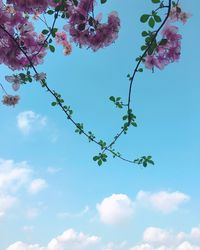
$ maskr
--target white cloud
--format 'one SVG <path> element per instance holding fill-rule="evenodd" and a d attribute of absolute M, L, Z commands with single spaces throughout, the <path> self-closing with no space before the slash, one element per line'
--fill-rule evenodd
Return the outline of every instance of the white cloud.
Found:
<path fill-rule="evenodd" d="M 100 250 L 127 250 L 128 244 L 127 246 L 127 241 L 123 241 L 123 242 L 116 244 L 118 243 L 109 242 L 111 243 L 109 243 Z"/>
<path fill-rule="evenodd" d="M 22 227 L 22 230 L 27 233 L 32 233 L 34 230 L 34 226 L 26 226 L 26 225 Z"/>
<path fill-rule="evenodd" d="M 20 113 L 19 113 L 17 117 L 17 125 L 21 132 L 25 134 L 29 134 L 33 129 L 36 130 L 40 129 L 46 126 L 47 120 L 47 118 L 36 113 L 32 111 L 25 111 Z"/>
<path fill-rule="evenodd" d="M 5 160 L 0 158 L 0 217 L 2 217 L 6 215 L 7 211 L 13 207 L 19 199 L 18 198 L 19 193 L 23 190 L 27 190 L 28 184 L 30 181 L 31 183 L 28 189 L 28 191 L 29 191 L 34 194 L 40 191 L 46 187 L 47 187 L 47 185 L 46 181 L 42 179 L 38 179 L 32 180 L 32 177 L 33 171 L 30 167 L 27 162 L 24 161 L 20 162 L 15 162 L 12 160 Z"/>
<path fill-rule="evenodd" d="M 198 232 L 200 228 L 196 227 L 192 229 L 190 233 L 181 232 L 177 233 L 175 233 L 171 231 L 159 228 L 151 227 L 150 227 L 146 229 L 145 230 L 143 234 L 143 241 L 140 245 L 134 246 L 129 250 L 200 250 L 200 238 L 198 234 Z M 193 233 L 195 233 L 196 238 L 193 237 Z M 199 244 L 197 240 L 197 238 L 199 240 Z"/>
<path fill-rule="evenodd" d="M 79 218 L 83 216 L 87 213 L 88 213 L 89 209 L 88 205 L 87 207 L 86 205 L 85 208 L 79 212 L 78 213 L 74 213 L 62 212 L 57 214 L 57 217 L 61 219 L 68 218 Z"/>
<path fill-rule="evenodd" d="M 96 206 L 99 213 L 100 219 L 103 223 L 108 224 L 119 224 L 124 223 L 130 220 L 132 216 L 134 211 L 132 202 L 128 196 L 124 194 L 114 194 L 109 197 L 105 198 L 101 203 Z"/>
<path fill-rule="evenodd" d="M 175 249 L 177 250 L 200 250 L 200 246 L 194 245 L 188 242 L 184 242 Z"/>
<path fill-rule="evenodd" d="M 100 238 L 96 236 L 90 236 L 86 235 L 83 233 L 78 233 L 72 229 L 68 229 L 70 230 L 67 230 L 61 235 L 51 240 L 48 245 L 48 250 L 55 250 L 59 249 L 62 250 L 66 249 L 75 250 L 82 250 L 87 249 L 91 246 L 95 245 L 96 244 L 100 241 Z"/>
<path fill-rule="evenodd" d="M 144 231 L 143 238 L 144 241 L 150 243 L 164 243 L 169 242 L 169 241 L 171 237 L 169 232 L 165 230 L 158 228 L 154 227 L 150 227 L 148 228 Z"/>
<path fill-rule="evenodd" d="M 136 198 L 137 202 L 143 203 L 147 205 L 147 206 L 151 205 L 152 208 L 156 209 L 156 210 L 166 214 L 169 213 L 176 211 L 182 203 L 187 202 L 190 198 L 189 196 L 183 193 L 177 191 L 175 192 L 169 192 L 163 191 L 155 193 L 140 191 L 138 193 Z"/>
<path fill-rule="evenodd" d="M 19 241 L 9 246 L 6 250 L 45 250 L 45 248 L 41 247 L 38 245 L 29 245 Z"/>
<path fill-rule="evenodd" d="M 36 194 L 42 190 L 46 188 L 48 187 L 46 186 L 48 186 L 46 181 L 43 179 L 37 178 L 39 179 L 34 179 L 30 184 L 28 190 L 31 194 Z"/>
<path fill-rule="evenodd" d="M 44 246 L 34 245 L 29 245 L 22 242 L 17 242 L 9 246 L 6 250 L 67 250 L 65 249 L 74 250 L 87 250 L 91 249 L 91 247 L 95 246 L 99 243 L 100 239 L 98 236 L 90 236 L 85 234 L 81 232 L 79 233 L 72 229 L 68 229 L 62 234 L 53 239 L 49 242 L 47 246 L 43 247 Z"/>
<path fill-rule="evenodd" d="M 131 248 L 130 250 L 156 250 L 154 249 L 148 244 L 140 244 L 142 245 L 138 245 Z"/>
<path fill-rule="evenodd" d="M 4 216 L 7 210 L 9 209 L 16 203 L 17 199 L 17 198 L 7 195 L 1 195 L 0 193 L 0 218 Z"/>
<path fill-rule="evenodd" d="M 194 242 L 192 238 L 192 234 L 193 228 L 189 234 L 185 233 L 190 239 L 179 242 L 177 240 L 177 235 L 181 233 L 176 233 L 172 231 L 166 230 L 160 228 L 150 227 L 145 230 L 143 234 L 143 238 L 145 238 L 145 234 L 149 234 L 148 238 L 148 242 L 143 241 L 139 244 L 132 246 L 126 241 L 119 243 L 115 243 L 111 242 L 102 247 L 102 241 L 100 237 L 93 235 L 94 236 L 87 235 L 81 232 L 79 233 L 73 229 L 69 229 L 64 232 L 60 235 L 52 239 L 46 246 L 42 246 L 37 244 L 32 244 L 32 245 L 24 243 L 19 241 L 9 246 L 6 250 L 200 250 L 200 244 Z M 158 239 L 157 241 L 155 235 L 156 231 L 158 234 Z M 194 229 L 199 229 L 198 227 Z M 169 239 L 169 241 L 166 240 Z"/>
<path fill-rule="evenodd" d="M 18 200 L 16 196 L 16 192 L 22 187 L 23 187 L 30 177 L 31 173 L 31 170 L 26 162 L 15 163 L 13 160 L 5 160 L 0 158 L 0 217 L 6 216 L 6 212 L 14 206 Z"/>
<path fill-rule="evenodd" d="M 19 163 L 16 163 L 12 160 L 8 160 L 0 159 L 0 192 L 15 191 L 17 191 L 21 186 L 27 182 L 29 178 L 32 171 L 31 170 L 27 163 L 27 162 L 24 161 Z"/>

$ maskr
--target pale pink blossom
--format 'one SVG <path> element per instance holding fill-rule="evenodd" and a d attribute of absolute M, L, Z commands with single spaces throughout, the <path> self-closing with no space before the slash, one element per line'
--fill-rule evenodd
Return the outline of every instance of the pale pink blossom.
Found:
<path fill-rule="evenodd" d="M 72 50 L 72 47 L 70 43 L 66 42 L 63 46 L 64 46 L 64 52 L 63 50 L 64 54 L 64 55 L 68 55 L 71 54 Z"/>
<path fill-rule="evenodd" d="M 19 102 L 20 98 L 18 95 L 13 96 L 11 95 L 4 95 L 3 98 L 2 103 L 5 105 L 10 106 L 14 106 Z"/>
<path fill-rule="evenodd" d="M 33 76 L 36 81 L 42 81 L 46 79 L 46 73 L 42 72 L 40 73 L 38 73 Z"/>
<path fill-rule="evenodd" d="M 16 75 L 11 75 L 13 76 L 5 76 L 5 80 L 9 82 L 10 83 L 12 83 L 12 86 L 13 90 L 17 91 L 20 87 L 21 80 L 20 76 Z"/>
<path fill-rule="evenodd" d="M 192 14 L 184 12 L 181 12 L 180 15 L 180 20 L 181 20 L 184 25 L 187 21 L 192 15 Z"/>

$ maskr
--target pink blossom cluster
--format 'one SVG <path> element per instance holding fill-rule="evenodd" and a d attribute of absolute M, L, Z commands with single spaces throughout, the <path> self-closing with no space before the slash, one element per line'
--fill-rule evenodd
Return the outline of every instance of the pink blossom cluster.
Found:
<path fill-rule="evenodd" d="M 163 43 L 160 43 L 152 55 L 147 55 L 145 59 L 145 64 L 146 68 L 150 69 L 154 68 L 154 66 L 160 69 L 162 69 L 167 65 L 172 62 L 178 61 L 180 57 L 181 51 L 181 41 L 180 41 L 182 37 L 178 32 L 178 27 L 169 25 L 166 25 L 162 32 L 163 37 L 162 39 Z"/>
<path fill-rule="evenodd" d="M 64 32 L 56 32 L 56 34 L 55 39 L 57 43 L 62 45 L 64 48 L 64 55 L 68 55 L 71 54 L 72 48 L 71 44 L 68 42 L 66 33 Z"/>
<path fill-rule="evenodd" d="M 72 38 L 72 41 L 78 44 L 80 47 L 85 46 L 90 48 L 94 51 L 107 46 L 114 42 L 118 36 L 120 25 L 120 20 L 116 12 L 113 12 L 109 14 L 107 23 L 100 23 L 100 20 L 97 18 L 93 18 L 89 15 L 93 10 L 94 0 L 80 0 L 79 4 L 74 10 L 71 15 L 69 19 L 69 32 Z"/>
<path fill-rule="evenodd" d="M 22 12 L 16 11 L 14 13 L 10 13 L 6 8 L 2 7 L 0 9 L 0 64 L 3 63 L 9 67 L 13 70 L 18 70 L 23 69 L 31 64 L 30 63 L 29 58 L 34 66 L 43 62 L 43 59 L 46 54 L 46 50 L 43 46 L 44 38 L 37 34 L 34 30 L 33 24 L 29 22 L 27 18 L 24 17 Z M 23 52 L 23 51 L 26 52 L 26 57 Z M 19 49 L 18 43 L 21 47 Z"/>
<path fill-rule="evenodd" d="M 181 5 L 178 5 L 174 6 L 171 10 L 170 15 L 170 19 L 172 22 L 181 21 L 184 25 L 187 22 L 188 18 L 192 17 L 191 16 L 191 14 L 189 13 L 183 12 L 180 6 Z"/>
<path fill-rule="evenodd" d="M 47 9 L 49 2 L 48 4 L 48 0 L 7 0 L 7 4 L 13 4 L 15 10 L 24 12 L 29 13 L 35 13 L 36 11 L 41 13 L 45 11 Z"/>
<path fill-rule="evenodd" d="M 14 106 L 19 102 L 20 98 L 18 95 L 12 96 L 14 95 L 4 95 L 3 98 L 2 103 L 5 105 L 10 106 Z"/>
<path fill-rule="evenodd" d="M 177 21 L 182 21 L 184 24 L 191 15 L 187 13 L 181 11 L 180 7 L 173 7 L 170 13 L 168 22 L 166 24 L 161 33 L 162 34 L 162 38 L 160 42 L 158 43 L 157 47 L 153 53 L 154 54 L 148 55 L 145 57 L 145 61 L 144 63 L 146 68 L 151 69 L 155 67 L 162 69 L 167 65 L 172 62 L 176 62 L 179 60 L 181 52 L 181 42 L 182 36 L 177 32 L 179 31 L 178 27 L 171 25 L 172 22 Z"/>

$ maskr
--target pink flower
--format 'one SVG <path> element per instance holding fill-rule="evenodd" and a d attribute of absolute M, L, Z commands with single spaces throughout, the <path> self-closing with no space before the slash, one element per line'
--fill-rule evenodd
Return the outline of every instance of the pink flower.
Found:
<path fill-rule="evenodd" d="M 71 54 L 72 50 L 72 47 L 70 43 L 66 42 L 64 45 L 63 43 L 64 49 L 63 53 L 64 51 L 64 55 L 68 55 Z"/>
<path fill-rule="evenodd" d="M 16 0 L 7 0 L 8 5 L 9 4 L 13 4 L 14 8 L 17 10 L 29 13 L 34 13 L 36 10 L 41 13 L 42 12 L 46 10 L 48 6 L 48 0 Z"/>
<path fill-rule="evenodd" d="M 101 15 L 97 16 L 97 18 L 88 18 L 93 8 L 94 0 L 80 0 L 78 6 L 74 10 L 71 15 L 69 19 L 69 26 L 70 24 L 69 32 L 72 38 L 72 41 L 76 43 L 81 47 L 86 46 L 84 47 L 90 48 L 94 51 L 98 50 L 99 48 L 103 48 L 113 43 L 117 39 L 119 31 L 120 25 L 120 20 L 117 13 L 113 12 L 109 14 L 107 23 L 100 23 L 101 19 Z"/>
<path fill-rule="evenodd" d="M 181 12 L 179 17 L 183 24 L 185 24 L 187 21 L 192 15 L 192 14 L 184 12 Z"/>
<path fill-rule="evenodd" d="M 2 103 L 5 105 L 10 106 L 14 106 L 19 102 L 20 98 L 18 95 L 13 96 L 11 95 L 4 95 L 3 98 Z"/>
<path fill-rule="evenodd" d="M 163 37 L 170 41 L 176 41 L 182 38 L 183 37 L 179 34 L 178 33 L 178 27 L 169 25 L 166 25 L 162 31 L 161 34 L 162 32 Z"/>
<path fill-rule="evenodd" d="M 33 76 L 36 81 L 41 81 L 46 79 L 46 73 L 42 72 L 40 73 L 38 73 Z"/>
<path fill-rule="evenodd" d="M 153 56 L 151 55 L 147 55 L 145 58 L 145 62 L 144 63 L 146 67 L 146 68 L 151 69 L 153 69 L 155 65 L 156 67 L 157 63 L 157 59 Z"/>
<path fill-rule="evenodd" d="M 171 22 L 180 21 L 184 24 L 186 23 L 188 19 L 192 16 L 190 13 L 183 12 L 180 6 L 181 5 L 177 5 L 171 9 L 170 16 L 169 14 L 170 20 Z"/>
<path fill-rule="evenodd" d="M 55 39 L 58 44 L 63 44 L 63 42 L 67 41 L 67 34 L 64 32 L 56 32 L 56 34 Z"/>
<path fill-rule="evenodd" d="M 20 87 L 21 80 L 20 76 L 14 75 L 12 76 L 5 76 L 6 81 L 9 81 L 7 82 L 12 83 L 12 86 L 13 90 L 17 91 Z"/>

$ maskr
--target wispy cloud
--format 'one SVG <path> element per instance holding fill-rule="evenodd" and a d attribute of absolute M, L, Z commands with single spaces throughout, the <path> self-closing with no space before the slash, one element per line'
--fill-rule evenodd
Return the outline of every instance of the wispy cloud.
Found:
<path fill-rule="evenodd" d="M 190 197 L 187 195 L 183 193 L 178 191 L 174 192 L 168 192 L 164 191 L 152 193 L 151 192 L 139 191 L 136 198 L 137 203 L 143 204 L 149 207 L 150 206 L 154 209 L 165 214 L 171 213 L 179 209 L 180 205 L 190 200 Z"/>
<path fill-rule="evenodd" d="M 22 133 L 26 135 L 30 133 L 30 132 L 35 130 L 39 130 L 45 127 L 47 123 L 47 119 L 46 117 L 36 113 L 30 110 L 29 111 L 25 111 L 18 114 L 17 119 L 17 125 L 19 129 Z"/>
<path fill-rule="evenodd" d="M 33 175 L 34 171 L 32 169 L 28 164 L 26 161 L 18 162 L 11 160 L 0 159 L 0 217 L 4 217 L 7 213 L 19 200 L 18 196 L 21 191 L 27 191 L 32 194 L 35 194 L 47 187 L 47 182 L 43 179 L 39 178 L 37 179 L 33 179 Z"/>
<path fill-rule="evenodd" d="M 48 166 L 47 171 L 49 174 L 54 174 L 59 172 L 62 171 L 62 168 L 50 167 L 49 168 Z"/>
<path fill-rule="evenodd" d="M 37 178 L 39 179 L 36 179 L 32 180 L 30 184 L 28 189 L 29 193 L 33 194 L 37 194 L 38 193 L 44 189 L 48 187 L 46 186 L 48 186 L 46 181 L 43 179 Z"/>
<path fill-rule="evenodd" d="M 87 207 L 86 205 L 85 208 L 79 212 L 77 213 L 62 212 L 57 214 L 57 217 L 62 219 L 65 218 L 79 218 L 83 216 L 88 213 L 89 209 L 88 205 Z"/>

